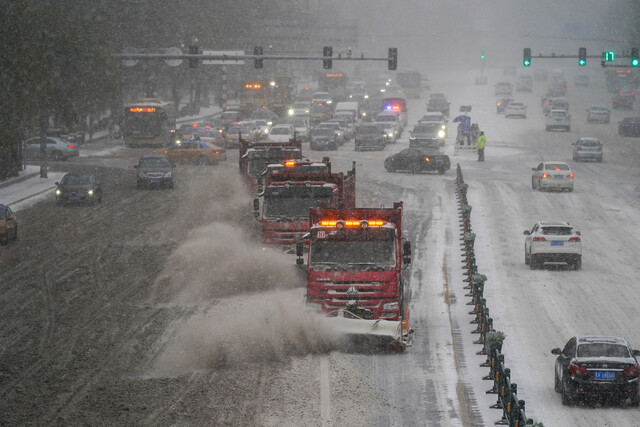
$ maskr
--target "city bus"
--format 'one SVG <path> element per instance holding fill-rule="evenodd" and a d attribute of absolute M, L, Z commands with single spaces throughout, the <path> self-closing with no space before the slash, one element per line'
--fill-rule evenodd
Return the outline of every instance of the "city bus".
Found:
<path fill-rule="evenodd" d="M 421 84 L 421 76 L 420 72 L 414 71 L 406 71 L 404 72 L 397 72 L 397 81 L 398 85 L 402 88 L 403 92 L 410 98 L 420 98 L 422 89 Z"/>
<path fill-rule="evenodd" d="M 334 102 L 346 101 L 347 97 L 347 91 L 348 77 L 342 72 L 322 72 L 319 77 L 319 91 L 328 92 L 332 97 Z"/>
<path fill-rule="evenodd" d="M 124 141 L 126 146 L 130 147 L 151 146 L 168 146 L 171 141 L 171 131 L 175 130 L 177 112 L 174 103 L 155 99 L 140 99 L 131 104 L 126 105 L 124 109 L 124 119 L 122 127 Z"/>

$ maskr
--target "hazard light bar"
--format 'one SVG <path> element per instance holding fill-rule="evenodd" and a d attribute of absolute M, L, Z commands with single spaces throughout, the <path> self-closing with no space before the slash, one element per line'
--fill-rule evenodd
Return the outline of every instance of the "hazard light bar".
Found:
<path fill-rule="evenodd" d="M 319 222 L 320 226 L 325 227 L 335 227 L 340 229 L 345 227 L 350 228 L 356 228 L 379 227 L 386 225 L 386 221 L 377 219 L 362 220 L 352 219 L 348 219 L 346 220 L 320 220 Z"/>

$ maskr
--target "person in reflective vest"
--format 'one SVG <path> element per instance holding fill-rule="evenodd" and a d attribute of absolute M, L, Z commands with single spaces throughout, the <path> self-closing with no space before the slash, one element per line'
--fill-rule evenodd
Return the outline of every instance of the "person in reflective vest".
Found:
<path fill-rule="evenodd" d="M 483 131 L 481 131 L 479 136 L 478 137 L 477 141 L 478 161 L 484 161 L 484 151 L 486 143 L 486 138 Z"/>

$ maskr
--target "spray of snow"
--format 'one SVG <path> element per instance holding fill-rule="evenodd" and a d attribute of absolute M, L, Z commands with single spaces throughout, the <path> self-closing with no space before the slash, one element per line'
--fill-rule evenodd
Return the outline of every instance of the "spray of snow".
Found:
<path fill-rule="evenodd" d="M 274 249 L 263 248 L 250 240 L 238 229 L 231 224 L 213 223 L 213 224 L 195 229 L 188 236 L 185 242 L 170 256 L 163 272 L 159 275 L 156 285 L 157 293 L 156 298 L 158 302 L 169 302 L 181 305 L 196 304 L 243 293 L 262 292 L 277 289 L 283 289 L 305 287 L 300 273 L 296 271 L 294 255 L 286 254 Z"/>
<path fill-rule="evenodd" d="M 285 291 L 273 291 L 268 293 L 238 296 L 225 299 L 224 304 L 217 305 L 208 311 L 194 316 L 177 329 L 164 350 L 157 359 L 151 371 L 152 376 L 175 376 L 203 369 L 231 368 L 260 363 L 284 363 L 295 357 L 331 351 L 338 348 L 339 337 L 323 324 L 318 316 L 307 312 L 301 300 L 299 292 Z"/>

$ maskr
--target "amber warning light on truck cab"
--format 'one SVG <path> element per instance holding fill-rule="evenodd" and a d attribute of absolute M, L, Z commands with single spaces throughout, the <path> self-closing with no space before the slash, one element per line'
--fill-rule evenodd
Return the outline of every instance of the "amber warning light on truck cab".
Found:
<path fill-rule="evenodd" d="M 137 113 L 152 113 L 156 112 L 156 108 L 154 107 L 130 107 L 129 110 L 130 112 Z"/>
<path fill-rule="evenodd" d="M 319 222 L 321 226 L 326 227 L 332 227 L 341 228 L 346 227 L 350 228 L 359 227 L 380 227 L 386 224 L 386 221 L 373 219 L 368 220 L 322 220 Z"/>

